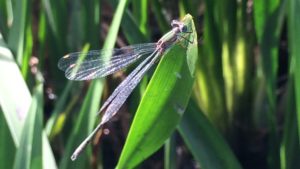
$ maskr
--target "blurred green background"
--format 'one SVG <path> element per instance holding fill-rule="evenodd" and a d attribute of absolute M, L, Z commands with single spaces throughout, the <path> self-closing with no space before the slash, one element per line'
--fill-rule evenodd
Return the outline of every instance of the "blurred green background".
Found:
<path fill-rule="evenodd" d="M 188 169 L 192 168 L 215 169 L 300 169 L 300 68 L 300 24 L 300 0 L 166 0 L 4 0 L 0 0 L 0 149 L 0 169 L 17 168 L 106 168 L 145 168 Z M 158 70 L 152 69 L 135 90 L 113 120 L 105 125 L 102 134 L 99 132 L 93 141 L 78 159 L 74 162 L 70 160 L 71 153 L 93 129 L 101 117 L 96 116 L 99 107 L 114 89 L 137 64 L 106 78 L 82 82 L 68 81 L 57 67 L 58 60 L 67 53 L 105 48 L 122 47 L 126 45 L 156 41 L 171 28 L 171 19 L 182 19 L 188 13 L 193 17 L 198 43 L 198 52 L 191 53 L 197 57 L 195 75 L 178 80 L 164 86 L 165 79 L 173 68 L 188 73 L 187 63 L 192 62 L 191 58 L 181 56 L 186 49 L 176 47 L 166 55 L 159 64 Z M 169 95 L 151 98 L 165 90 L 170 91 Z M 138 115 L 132 123 L 136 110 Z"/>

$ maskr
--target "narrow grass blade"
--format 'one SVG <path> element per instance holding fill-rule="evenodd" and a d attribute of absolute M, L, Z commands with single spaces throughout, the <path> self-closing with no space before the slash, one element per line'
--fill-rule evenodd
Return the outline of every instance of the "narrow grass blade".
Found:
<path fill-rule="evenodd" d="M 151 7 L 152 5 L 153 12 L 158 23 L 158 25 L 161 31 L 163 32 L 167 32 L 170 28 L 170 27 L 165 16 L 163 12 L 163 8 L 160 2 L 158 1 L 160 0 L 153 0 L 149 1 L 151 2 Z"/>
<path fill-rule="evenodd" d="M 80 145 L 80 144 L 88 134 L 92 131 L 95 121 L 95 117 L 99 109 L 99 105 L 102 91 L 103 87 L 103 84 L 101 80 L 94 80 L 90 86 L 82 107 L 80 111 L 78 120 L 75 128 L 70 138 L 66 149 L 65 154 L 60 164 L 60 168 L 75 168 L 73 167 L 80 168 L 86 168 L 85 160 L 87 162 L 87 154 L 91 152 L 81 151 L 83 157 L 79 157 L 75 162 L 71 162 L 70 158 L 72 154 L 76 147 Z M 103 49 L 111 49 L 114 47 L 119 29 L 122 17 L 128 0 L 121 0 L 117 8 L 106 40 Z"/>
<path fill-rule="evenodd" d="M 15 3 L 14 11 L 13 9 L 14 18 L 12 28 L 11 26 L 8 38 L 8 45 L 11 50 L 15 53 L 16 59 L 18 63 L 18 64 L 22 64 L 23 55 L 24 43 L 25 31 L 26 25 L 26 16 L 28 16 L 27 13 L 28 4 L 27 0 L 23 0 L 21 1 L 17 1 L 17 3 Z"/>
<path fill-rule="evenodd" d="M 194 157 L 197 161 L 200 164 L 201 168 L 212 169 L 222 169 L 226 168 L 235 169 L 240 169 L 242 168 L 237 159 L 226 142 L 222 136 L 199 109 L 193 100 L 191 100 L 188 106 L 184 115 L 183 116 L 178 129 L 187 146 L 192 153 Z"/>
<path fill-rule="evenodd" d="M 142 99 L 130 129 L 125 145 L 118 163 L 117 168 L 133 168 L 150 155 L 160 148 L 175 129 L 187 105 L 192 89 L 193 84 L 194 66 L 197 55 L 197 46 L 195 28 L 192 20 L 192 16 L 187 15 L 183 21 L 188 25 L 188 29 L 193 31 L 193 32 L 188 39 L 195 43 L 189 45 L 185 48 L 178 44 L 171 47 L 168 53 L 162 56 L 162 59 L 150 82 Z"/>
<path fill-rule="evenodd" d="M 84 42 L 85 37 L 85 32 L 84 27 L 85 29 L 85 24 L 84 20 L 86 19 L 83 14 L 84 8 L 81 0 L 72 0 L 72 3 L 70 3 L 70 16 L 69 21 L 70 19 L 70 25 L 67 30 L 68 36 L 67 35 L 67 40 L 68 48 L 72 51 L 76 50 L 82 46 Z"/>
<path fill-rule="evenodd" d="M 133 2 L 132 0 L 133 12 L 133 13 L 136 19 L 139 26 L 139 30 L 141 30 L 141 31 L 145 37 L 149 37 L 149 30 L 147 26 L 148 21 L 147 16 L 148 18 L 148 11 L 149 7 L 148 4 L 148 0 L 134 0 Z"/>
<path fill-rule="evenodd" d="M 57 103 L 56 103 L 53 111 L 51 116 L 48 120 L 45 127 L 45 131 L 48 136 L 50 139 L 54 137 L 57 133 L 57 130 L 55 130 L 55 126 L 59 125 L 57 124 L 62 111 L 66 108 L 65 107 L 67 100 L 68 97 L 67 97 L 73 85 L 73 82 L 71 81 L 69 81 L 63 91 L 63 92 L 57 101 Z M 62 127 L 63 126 L 59 127 L 62 128 Z"/>
<path fill-rule="evenodd" d="M 131 13 L 128 9 L 124 11 L 124 15 L 121 22 L 121 25 L 120 25 L 125 36 L 129 43 L 130 44 L 135 44 L 145 42 L 149 42 L 145 36 L 139 28 L 138 24 L 134 17 L 132 13 Z M 109 1 L 112 5 L 115 9 L 116 8 L 118 4 L 118 0 L 111 0 L 113 1 Z"/>
<path fill-rule="evenodd" d="M 222 51 L 221 46 L 221 38 L 220 27 L 218 24 L 217 8 L 216 10 L 217 3 L 216 1 L 204 0 L 206 8 L 204 15 L 204 24 L 203 47 L 199 48 L 198 64 L 196 72 L 196 78 L 195 93 L 197 100 L 198 104 L 211 121 L 220 129 L 224 131 L 227 127 L 228 115 L 226 104 L 225 92 L 223 74 L 223 69 L 221 53 Z"/>
<path fill-rule="evenodd" d="M 124 12 L 127 4 L 127 0 L 120 0 L 115 12 L 115 14 L 111 25 L 110 28 L 109 32 L 106 38 L 105 45 L 104 43 L 103 49 L 113 49 L 117 38 L 117 34 L 119 30 L 122 18 L 123 18 Z"/>
<path fill-rule="evenodd" d="M 298 18 L 297 20 L 297 16 L 299 16 L 300 11 L 299 13 L 300 1 L 298 0 L 290 0 L 288 6 L 288 20 L 289 40 L 290 50 L 292 59 L 294 62 L 292 64 L 294 72 L 295 88 L 295 96 L 296 102 L 295 100 L 296 106 L 297 117 L 298 129 L 298 134 L 299 138 L 298 139 L 300 145 L 300 72 L 299 68 L 300 64 L 300 50 L 299 46 L 300 42 L 300 23 Z"/>
<path fill-rule="evenodd" d="M 26 38 L 24 40 L 24 50 L 23 54 L 22 65 L 21 69 L 24 79 L 27 79 L 28 75 L 30 72 L 29 66 L 31 55 L 32 57 L 33 42 L 32 25 L 28 24 L 26 27 L 25 32 Z"/>
<path fill-rule="evenodd" d="M 283 96 L 282 101 L 283 99 L 283 107 L 285 114 L 284 118 L 283 134 L 282 141 L 280 149 L 281 165 L 281 169 L 296 169 L 300 168 L 300 161 L 298 160 L 300 156 L 299 131 L 298 133 L 298 123 L 296 107 L 296 103 L 295 94 L 296 96 L 295 87 L 295 82 L 293 77 L 294 75 L 294 66 L 290 66 L 292 67 L 288 84 L 287 91 Z"/>
<path fill-rule="evenodd" d="M 3 1 L 5 0 L 1 1 L 0 2 L 0 29 L 2 32 L 2 34 L 6 40 L 7 38 L 9 28 L 11 25 L 13 20 L 13 16 L 12 1 L 7 1 L 9 0 Z"/>
<path fill-rule="evenodd" d="M 176 136 L 174 132 L 173 135 L 167 140 L 166 140 L 164 148 L 164 169 L 176 169 L 177 164 L 176 155 L 177 155 L 176 148 Z"/>
<path fill-rule="evenodd" d="M 87 155 L 90 155 L 91 153 L 90 149 L 84 151 L 79 158 L 75 161 L 71 161 L 71 159 L 70 158 L 73 152 L 76 148 L 93 129 L 94 125 L 96 121 L 96 115 L 99 109 L 100 99 L 102 94 L 103 86 L 103 82 L 100 80 L 95 80 L 90 86 L 86 95 L 82 106 L 80 110 L 79 115 L 76 121 L 76 125 L 72 131 L 70 138 L 69 137 L 68 142 L 64 152 L 64 155 L 61 162 L 60 163 L 59 168 L 63 169 L 72 168 L 85 168 L 90 165 L 85 162 L 89 161 Z"/>
<path fill-rule="evenodd" d="M 279 155 L 279 138 L 277 133 L 276 118 L 276 93 L 276 79 L 278 67 L 278 55 L 279 37 L 281 29 L 282 29 L 284 13 L 285 5 L 285 1 L 275 1 L 269 0 L 267 1 L 257 1 L 254 3 L 255 29 L 257 33 L 258 42 L 260 47 L 261 56 L 260 57 L 260 63 L 258 67 L 259 71 L 261 71 L 262 75 L 260 83 L 266 83 L 266 93 L 267 97 L 268 109 L 266 116 L 267 124 L 270 131 L 270 148 L 268 154 L 268 164 L 270 168 L 279 168 L 280 164 Z M 266 110 L 262 110 L 263 113 Z"/>
<path fill-rule="evenodd" d="M 99 29 L 100 25 L 100 1 L 96 0 L 88 0 L 83 2 L 84 10 L 85 18 L 84 27 L 85 37 L 86 41 L 90 43 L 91 45 L 91 49 L 98 49 L 99 47 L 99 39 L 100 33 Z"/>
<path fill-rule="evenodd" d="M 47 21 L 49 25 L 50 29 L 49 29 L 53 35 L 55 37 L 51 37 L 54 42 L 50 43 L 52 49 L 53 48 L 54 49 L 53 53 L 57 55 L 58 58 L 59 54 L 60 54 L 67 49 L 66 46 L 66 36 L 65 36 L 68 32 L 68 28 L 65 24 L 69 22 L 66 20 L 67 16 L 67 1 L 58 1 L 42 0 L 43 9 L 45 12 L 47 17 Z"/>
<path fill-rule="evenodd" d="M 43 86 L 42 84 L 38 84 L 35 89 L 31 104 L 30 109 L 23 128 L 20 142 L 20 146 L 18 148 L 16 156 L 14 165 L 13 169 L 38 169 L 42 168 L 43 164 L 42 163 L 42 131 L 43 101 Z"/>

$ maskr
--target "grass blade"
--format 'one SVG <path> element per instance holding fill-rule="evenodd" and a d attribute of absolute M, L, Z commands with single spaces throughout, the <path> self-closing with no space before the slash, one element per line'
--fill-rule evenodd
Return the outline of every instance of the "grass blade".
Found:
<path fill-rule="evenodd" d="M 154 14 L 157 20 L 159 28 L 160 28 L 161 32 L 165 33 L 166 32 L 170 29 L 170 27 L 164 14 L 163 13 L 163 8 L 160 2 L 158 1 L 160 0 L 152 0 L 151 3 L 152 3 L 153 11 Z"/>
<path fill-rule="evenodd" d="M 134 44 L 144 42 L 148 42 L 146 37 L 145 36 L 139 28 L 139 27 L 133 16 L 133 15 L 129 10 L 125 10 L 124 13 L 124 15 L 121 22 L 121 27 L 124 34 L 126 38 L 130 44 Z M 117 0 L 113 0 L 109 2 L 116 8 L 118 1 Z"/>
<path fill-rule="evenodd" d="M 63 169 L 70 168 L 85 168 L 89 166 L 88 159 L 88 153 L 90 156 L 91 152 L 89 148 L 88 152 L 86 149 L 82 154 L 76 161 L 71 161 L 70 157 L 75 149 L 81 142 L 93 129 L 94 125 L 96 121 L 96 115 L 99 109 L 100 98 L 101 98 L 103 88 L 103 84 L 101 80 L 95 80 L 90 86 L 86 95 L 82 106 L 80 110 L 79 115 L 76 121 L 76 124 L 69 139 L 61 162 L 59 166 L 59 168 Z"/>
<path fill-rule="evenodd" d="M 133 13 L 136 19 L 139 26 L 139 30 L 141 30 L 141 31 L 145 37 L 149 37 L 149 30 L 147 26 L 148 6 L 148 0 L 134 0 L 133 2 L 132 0 L 133 9 Z"/>
<path fill-rule="evenodd" d="M 295 88 L 295 96 L 296 102 L 295 100 L 296 106 L 297 117 L 298 129 L 298 134 L 299 138 L 298 139 L 300 145 L 300 72 L 299 68 L 300 64 L 300 50 L 299 46 L 300 42 L 300 23 L 298 18 L 297 20 L 297 16 L 299 16 L 299 12 L 300 2 L 299 0 L 291 0 L 289 1 L 288 10 L 288 19 L 289 39 L 290 49 L 291 55 L 293 62 L 292 64 L 294 72 Z"/>
<path fill-rule="evenodd" d="M 288 86 L 287 91 L 283 97 L 282 100 L 284 100 L 284 104 L 285 106 L 283 107 L 285 114 L 283 133 L 282 142 L 280 150 L 281 159 L 281 169 L 296 169 L 300 168 L 300 162 L 297 157 L 300 157 L 300 145 L 298 140 L 299 140 L 298 126 L 296 110 L 295 87 L 295 83 L 293 78 L 294 74 L 294 70 L 291 69 L 290 79 L 288 83 Z"/>
<path fill-rule="evenodd" d="M 270 0 L 268 1 L 258 1 L 254 3 L 255 27 L 257 34 L 258 41 L 260 48 L 261 53 L 260 62 L 258 69 L 262 72 L 263 76 L 260 83 L 266 83 L 266 91 L 268 106 L 267 117 L 267 121 L 268 127 L 270 131 L 270 147 L 271 147 L 268 153 L 268 164 L 270 168 L 279 168 L 280 164 L 279 155 L 279 140 L 277 132 L 276 119 L 276 106 L 276 94 L 275 96 L 276 88 L 276 79 L 278 67 L 278 55 L 279 35 L 282 28 L 282 24 L 283 20 L 285 5 L 285 1 L 274 1 Z"/>
<path fill-rule="evenodd" d="M 103 49 L 113 49 L 116 41 L 117 37 L 121 22 L 127 3 L 127 0 L 120 0 L 115 12 L 115 14 L 112 23 L 110 27 L 110 29 L 106 38 L 105 45 L 104 43 Z"/>
<path fill-rule="evenodd" d="M 201 166 L 201 168 L 212 169 L 222 169 L 226 168 L 235 169 L 241 169 L 241 166 L 228 145 L 221 135 L 205 116 L 199 109 L 195 103 L 191 100 L 183 117 L 178 128 L 181 135 L 189 149 L 192 153 L 194 157 L 198 162 Z"/>
<path fill-rule="evenodd" d="M 164 169 L 176 169 L 176 163 L 177 165 L 176 160 L 176 137 L 175 133 L 166 141 L 164 149 Z"/>
<path fill-rule="evenodd" d="M 13 24 L 9 32 L 8 41 L 8 45 L 11 50 L 15 53 L 16 59 L 18 64 L 22 64 L 23 56 L 24 43 L 26 20 L 27 12 L 28 4 L 27 0 L 24 0 L 20 1 L 15 1 L 18 3 L 15 3 L 15 9 L 13 10 L 14 16 Z"/>
<path fill-rule="evenodd" d="M 32 101 L 29 112 L 24 125 L 19 147 L 18 148 L 14 165 L 14 169 L 38 169 L 42 168 L 42 127 L 43 105 L 43 86 L 42 84 L 38 84 L 34 91 L 34 95 L 33 96 Z"/>
<path fill-rule="evenodd" d="M 60 168 L 86 168 L 87 154 L 86 151 L 84 152 L 85 156 L 81 157 L 74 162 L 71 162 L 70 158 L 72 153 L 84 138 L 86 136 L 92 131 L 95 121 L 95 117 L 97 113 L 99 108 L 99 104 L 103 88 L 103 84 L 101 80 L 96 80 L 92 82 L 92 83 L 85 98 L 84 102 L 79 114 L 79 118 L 76 126 L 72 134 L 67 146 L 65 154 L 60 165 Z M 103 49 L 111 49 L 114 47 L 119 29 L 122 17 L 128 0 L 121 0 L 117 8 L 106 40 Z M 89 112 L 88 114 L 85 112 Z"/>

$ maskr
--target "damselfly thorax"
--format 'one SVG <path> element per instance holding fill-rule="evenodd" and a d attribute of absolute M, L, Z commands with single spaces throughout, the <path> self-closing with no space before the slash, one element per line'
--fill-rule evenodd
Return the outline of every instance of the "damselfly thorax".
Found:
<path fill-rule="evenodd" d="M 161 54 L 172 45 L 179 40 L 183 38 L 189 41 L 188 39 L 184 38 L 185 37 L 180 34 L 188 33 L 192 33 L 190 32 L 188 32 L 187 27 L 184 23 L 181 22 L 176 20 L 173 20 L 171 24 L 172 28 L 173 29 L 161 37 L 156 44 L 156 48 Z"/>

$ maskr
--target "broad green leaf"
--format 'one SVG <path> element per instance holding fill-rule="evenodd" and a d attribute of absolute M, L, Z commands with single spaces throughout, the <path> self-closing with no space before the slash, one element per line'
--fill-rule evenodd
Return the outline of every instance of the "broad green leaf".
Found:
<path fill-rule="evenodd" d="M 188 26 L 188 30 L 192 30 L 194 32 L 187 38 L 194 43 L 187 43 L 187 47 L 183 47 L 182 44 L 175 44 L 167 53 L 163 55 L 161 60 L 150 82 L 142 99 L 130 129 L 125 145 L 118 163 L 117 168 L 133 168 L 149 156 L 160 148 L 175 129 L 180 120 L 189 100 L 191 93 L 194 80 L 194 70 L 195 60 L 197 56 L 197 37 L 191 15 L 186 15 L 183 21 Z"/>
<path fill-rule="evenodd" d="M 18 158 L 23 158 L 24 154 L 29 152 L 21 152 L 24 147 L 29 145 L 24 145 L 29 138 L 23 138 L 27 136 L 26 135 L 21 139 L 22 129 L 24 130 L 23 126 L 25 119 L 30 119 L 27 117 L 30 104 L 37 104 L 35 103 L 31 103 L 32 99 L 28 89 L 20 71 L 10 51 L 6 46 L 0 34 L 0 76 L 3 80 L 0 84 L 0 98 L 1 108 L 11 135 L 13 142 L 12 142 L 17 149 L 18 153 L 21 154 Z M 47 159 L 43 159 L 48 165 L 46 166 L 55 166 L 51 168 L 56 168 L 55 161 L 48 140 L 45 138 L 43 141 L 43 154 L 46 155 Z M 41 135 L 40 131 L 35 131 L 34 137 L 38 141 L 38 135 Z M 16 163 L 21 163 L 25 162 L 21 159 L 19 159 L 19 162 L 15 162 L 15 166 L 23 166 Z M 33 152 L 33 158 L 40 160 L 42 156 L 38 157 L 38 152 L 35 156 Z M 38 100 L 39 105 L 37 105 L 42 107 L 43 100 Z M 37 113 L 32 110 L 28 113 Z M 6 142 L 11 140 L 7 137 Z M 13 154 L 13 150 L 9 152 Z M 0 158 L 4 161 L 6 159 Z M 8 158 L 10 156 L 5 156 Z M 42 129 L 42 126 L 39 127 Z M 32 143 L 27 144 L 33 144 Z M 32 148 L 35 149 L 35 147 Z"/>
<path fill-rule="evenodd" d="M 209 169 L 222 169 L 226 168 L 235 169 L 240 169 L 242 168 L 237 159 L 226 142 L 222 136 L 199 109 L 192 99 L 191 100 L 182 119 L 178 128 L 181 135 L 189 149 L 202 168 Z"/>
<path fill-rule="evenodd" d="M 3 40 L 0 33 L 0 75 L 1 79 L 0 86 L 0 103 L 2 111 L 3 111 L 6 122 L 9 128 L 16 147 L 18 147 L 20 139 L 22 127 L 24 121 L 27 115 L 28 110 L 31 102 L 31 96 L 17 64 L 16 63 L 11 52 Z"/>

